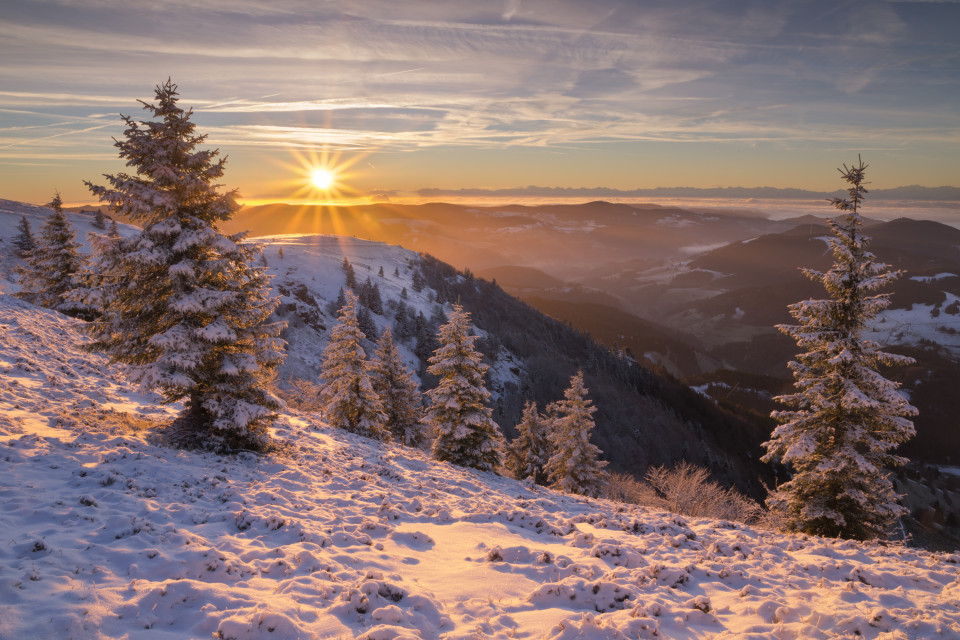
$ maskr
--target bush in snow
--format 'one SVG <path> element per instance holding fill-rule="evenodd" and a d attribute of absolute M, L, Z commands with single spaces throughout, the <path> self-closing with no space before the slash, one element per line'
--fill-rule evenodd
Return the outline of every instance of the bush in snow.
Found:
<path fill-rule="evenodd" d="M 388 325 L 381 334 L 372 364 L 372 377 L 374 389 L 379 396 L 386 416 L 385 426 L 397 442 L 407 445 L 416 446 L 421 444 L 425 436 L 422 422 L 421 396 L 418 385 L 411 372 L 405 367 L 393 338 L 391 330 Z"/>
<path fill-rule="evenodd" d="M 595 425 L 591 415 L 597 410 L 588 397 L 583 378 L 583 374 L 580 370 L 571 380 L 570 387 L 566 390 L 564 399 L 555 404 L 557 414 L 550 424 L 550 438 L 554 451 L 547 463 L 546 472 L 553 487 L 564 492 L 595 496 L 600 494 L 607 475 L 603 469 L 608 463 L 599 459 L 601 451 L 588 440 Z"/>
<path fill-rule="evenodd" d="M 261 247 L 243 242 L 243 234 L 226 236 L 217 227 L 239 211 L 234 192 L 221 193 L 215 181 L 223 175 L 225 159 L 217 160 L 218 150 L 197 150 L 206 137 L 196 134 L 191 114 L 178 106 L 177 88 L 170 80 L 156 88 L 156 104 L 141 102 L 156 120 L 138 122 L 125 115 L 125 137 L 115 142 L 121 156 L 137 173 L 106 175 L 109 186 L 86 185 L 119 216 L 126 216 L 143 228 L 138 235 L 128 238 L 117 235 L 93 236 L 95 284 L 83 291 L 81 298 L 104 312 L 101 320 L 88 326 L 95 347 L 106 351 L 113 361 L 128 364 L 131 378 L 145 388 L 158 390 L 168 402 L 186 399 L 185 411 L 178 422 L 189 444 L 217 449 L 260 448 L 265 444 L 266 423 L 274 416 L 280 401 L 267 390 L 275 368 L 283 359 L 284 342 L 278 337 L 281 325 L 267 322 L 279 299 L 270 297 L 266 269 L 258 265 Z"/>
<path fill-rule="evenodd" d="M 789 366 L 795 376 L 797 393 L 776 398 L 796 409 L 771 414 L 780 423 L 767 443 L 765 461 L 781 460 L 792 472 L 790 480 L 772 491 L 767 501 L 771 509 L 784 515 L 789 529 L 813 534 L 859 539 L 881 537 L 892 521 L 906 510 L 899 504 L 886 468 L 907 462 L 891 452 L 915 433 L 909 418 L 918 412 L 898 390 L 899 385 L 879 375 L 879 365 L 909 364 L 913 359 L 884 352 L 877 343 L 863 338 L 861 331 L 889 305 L 889 294 L 870 295 L 900 276 L 866 250 L 868 239 L 861 231 L 860 204 L 866 191 L 863 185 L 866 166 L 861 160 L 856 166 L 839 170 L 849 186 L 849 199 L 834 199 L 834 205 L 845 214 L 840 221 L 829 221 L 834 237 L 829 240 L 836 263 L 825 273 L 806 269 L 805 276 L 824 285 L 831 298 L 801 301 L 790 306 L 790 312 L 799 324 L 777 326 L 782 332 L 794 338 L 803 352 Z"/>
<path fill-rule="evenodd" d="M 22 289 L 17 295 L 31 302 L 66 314 L 89 319 L 95 315 L 90 306 L 72 298 L 71 293 L 81 285 L 85 262 L 78 251 L 80 244 L 75 241 L 75 233 L 63 210 L 61 197 L 58 192 L 50 204 L 53 211 L 42 226 L 32 249 L 24 252 L 25 265 L 16 269 Z M 21 222 L 21 234 L 17 240 L 26 247 L 29 228 L 24 217 Z"/>
<path fill-rule="evenodd" d="M 492 419 L 492 411 L 485 403 L 490 396 L 483 379 L 488 367 L 481 362 L 482 354 L 473 347 L 477 336 L 469 336 L 469 314 L 459 305 L 454 305 L 448 322 L 439 328 L 440 345 L 429 360 L 431 364 L 427 371 L 439 378 L 438 386 L 426 392 L 431 401 L 427 411 L 427 421 L 433 429 L 433 455 L 439 460 L 492 472 L 500 463 L 500 453 L 503 443 L 503 437 L 499 427 Z"/>
<path fill-rule="evenodd" d="M 610 473 L 601 496 L 607 499 L 621 502 L 661 508 L 661 500 L 652 486 L 627 473 Z"/>
<path fill-rule="evenodd" d="M 316 382 L 299 378 L 293 378 L 288 381 L 286 388 L 278 388 L 277 392 L 287 405 L 301 411 L 310 412 L 316 412 L 322 410 L 322 406 L 320 401 L 321 385 Z"/>
<path fill-rule="evenodd" d="M 345 293 L 345 303 L 338 316 L 339 322 L 331 331 L 329 344 L 325 349 L 321 372 L 322 385 L 320 398 L 325 418 L 330 425 L 366 436 L 381 439 L 388 434 L 384 425 L 386 419 L 380 399 L 373 387 L 371 376 L 371 363 L 367 361 L 361 342 L 366 337 L 359 328 L 357 316 L 357 298 L 351 289 Z"/>
<path fill-rule="evenodd" d="M 547 424 L 544 418 L 539 415 L 536 403 L 527 401 L 520 421 L 517 425 L 518 435 L 509 445 L 504 465 L 514 478 L 521 479 L 532 478 L 535 483 L 545 485 L 548 480 L 545 469 L 551 453 L 551 446 Z"/>
<path fill-rule="evenodd" d="M 660 466 L 649 469 L 645 476 L 648 486 L 654 491 L 643 496 L 641 504 L 693 517 L 703 517 L 744 522 L 752 522 L 761 516 L 762 510 L 757 503 L 732 488 L 725 488 L 709 479 L 709 472 L 704 468 L 693 465 L 684 461 L 670 469 Z"/>

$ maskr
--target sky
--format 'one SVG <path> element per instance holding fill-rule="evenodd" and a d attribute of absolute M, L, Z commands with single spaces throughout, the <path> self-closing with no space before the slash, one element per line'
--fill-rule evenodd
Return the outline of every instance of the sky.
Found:
<path fill-rule="evenodd" d="M 238 189 L 245 202 L 404 200 L 424 189 L 505 189 L 525 186 L 633 189 L 664 187 L 767 186 L 831 191 L 842 186 L 835 168 L 863 154 L 874 187 L 960 185 L 960 2 L 956 1 L 729 0 L 720 2 L 573 0 L 543 1 L 313 0 L 0 0 L 0 199 L 45 203 L 57 189 L 68 203 L 93 202 L 83 180 L 103 184 L 102 174 L 124 171 L 111 139 L 124 135 L 119 113 L 146 119 L 137 99 L 152 100 L 155 86 L 171 78 L 207 142 L 228 157 L 224 186 Z M 322 164 L 335 172 L 332 190 L 310 187 L 308 173 Z"/>

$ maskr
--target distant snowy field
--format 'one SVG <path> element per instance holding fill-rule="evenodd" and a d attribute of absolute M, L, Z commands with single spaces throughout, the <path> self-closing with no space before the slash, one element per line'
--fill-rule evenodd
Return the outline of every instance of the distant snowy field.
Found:
<path fill-rule="evenodd" d="M 960 556 L 930 553 L 894 545 L 869 545 L 771 533 L 728 522 L 690 519 L 628 505 L 575 497 L 431 461 L 421 452 L 372 441 L 330 428 L 315 414 L 286 413 L 272 429 L 282 451 L 268 456 L 222 456 L 169 449 L 158 445 L 157 432 L 179 407 L 156 406 L 156 398 L 135 391 L 100 355 L 83 352 L 78 322 L 0 294 L 0 639 L 367 638 L 528 638 L 541 640 L 668 638 L 960 638 Z"/>

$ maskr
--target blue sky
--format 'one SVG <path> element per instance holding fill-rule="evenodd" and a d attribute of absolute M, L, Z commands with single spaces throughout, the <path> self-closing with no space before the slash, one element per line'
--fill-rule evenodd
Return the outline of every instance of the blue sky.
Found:
<path fill-rule="evenodd" d="M 170 77 L 179 85 L 183 106 L 195 107 L 197 125 L 229 158 L 225 182 L 251 200 L 313 197 L 300 183 L 306 165 L 322 161 L 341 166 L 341 195 L 364 197 L 377 193 L 397 196 L 423 188 L 502 188 L 529 185 L 632 189 L 665 186 L 773 186 L 831 190 L 839 186 L 835 167 L 863 153 L 877 187 L 960 185 L 960 2 L 814 2 L 769 0 L 718 2 L 507 1 L 471 2 L 172 0 L 0 0 L 0 198 L 39 202 L 58 188 L 67 201 L 90 200 L 81 180 L 122 170 L 110 137 L 123 136 L 119 113 L 139 115 L 137 99 L 151 99 L 154 86 Z"/>

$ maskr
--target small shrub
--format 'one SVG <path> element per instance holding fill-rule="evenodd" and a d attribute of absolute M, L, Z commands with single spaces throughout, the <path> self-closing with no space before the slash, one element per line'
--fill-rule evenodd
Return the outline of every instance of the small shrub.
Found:
<path fill-rule="evenodd" d="M 672 468 L 661 466 L 650 468 L 645 475 L 645 481 L 640 481 L 626 474 L 611 474 L 604 496 L 611 499 L 669 511 L 681 515 L 729 520 L 750 523 L 760 521 L 765 513 L 759 504 L 732 488 L 725 488 L 709 479 L 709 472 L 704 468 L 696 466 L 684 461 Z"/>

